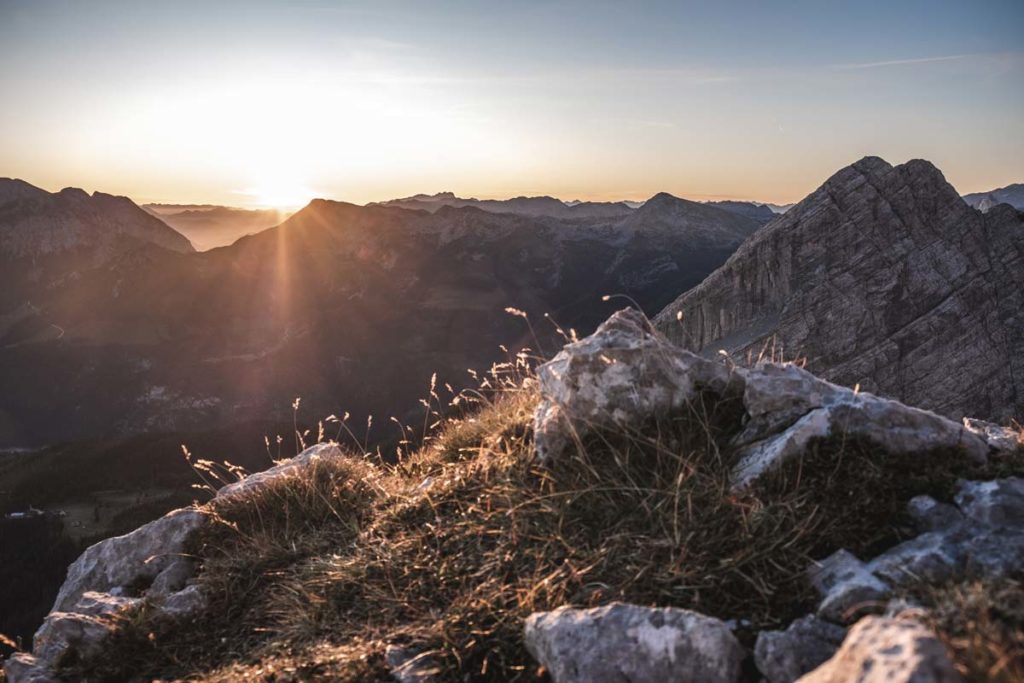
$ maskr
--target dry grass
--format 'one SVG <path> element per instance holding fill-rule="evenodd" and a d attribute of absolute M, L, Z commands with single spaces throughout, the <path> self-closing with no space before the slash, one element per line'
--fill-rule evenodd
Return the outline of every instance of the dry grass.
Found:
<path fill-rule="evenodd" d="M 535 680 L 541 676 L 522 644 L 522 621 L 529 613 L 568 604 L 591 607 L 615 600 L 693 608 L 717 617 L 744 620 L 740 635 L 748 640 L 761 628 L 777 626 L 805 613 L 813 603 L 804 573 L 809 562 L 842 547 L 864 555 L 895 542 L 908 532 L 903 510 L 907 499 L 922 492 L 947 500 L 958 476 L 993 476 L 950 451 L 909 458 L 888 457 L 876 445 L 837 438 L 819 441 L 804 461 L 785 468 L 753 491 L 733 495 L 727 484 L 732 461 L 725 443 L 739 429 L 742 412 L 738 398 L 704 394 L 677 414 L 656 422 L 587 437 L 579 451 L 550 468 L 539 468 L 532 457 L 531 426 L 537 391 L 527 372 L 516 368 L 476 397 L 476 411 L 445 420 L 437 434 L 393 466 L 357 458 L 318 465 L 308 477 L 285 480 L 247 501 L 212 505 L 223 522 L 193 549 L 203 562 L 202 583 L 212 597 L 210 609 L 189 626 L 162 623 L 144 614 L 114 638 L 103 658 L 73 672 L 90 680 L 167 677 L 213 680 L 388 680 L 384 652 L 389 643 L 408 647 L 435 665 L 443 680 Z M 1018 461 L 1000 467 L 1023 471 Z"/>

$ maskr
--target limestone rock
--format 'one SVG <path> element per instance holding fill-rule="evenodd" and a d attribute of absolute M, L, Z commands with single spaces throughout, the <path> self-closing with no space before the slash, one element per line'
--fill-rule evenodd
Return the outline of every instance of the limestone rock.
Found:
<path fill-rule="evenodd" d="M 944 529 L 963 521 L 963 514 L 953 505 L 938 502 L 929 496 L 921 495 L 913 498 L 908 502 L 907 511 L 920 531 L 935 531 Z"/>
<path fill-rule="evenodd" d="M 118 597 L 102 593 L 86 592 L 69 612 L 51 612 L 35 635 L 33 642 L 33 654 L 39 661 L 54 666 L 68 653 L 73 652 L 79 656 L 89 656 L 99 652 L 103 641 L 113 630 L 118 618 L 137 606 L 141 601 L 136 598 Z"/>
<path fill-rule="evenodd" d="M 624 309 L 614 314 L 589 337 L 568 345 L 549 362 L 539 367 L 537 373 L 542 399 L 535 416 L 535 445 L 541 461 L 547 462 L 559 456 L 590 431 L 604 427 L 630 425 L 637 426 L 645 420 L 664 415 L 694 397 L 701 386 L 724 394 L 734 380 L 733 373 L 721 363 L 709 361 L 671 345 L 653 329 L 644 315 L 632 309 Z"/>
<path fill-rule="evenodd" d="M 67 577 L 58 594 L 52 611 L 70 611 L 86 591 L 109 592 L 142 583 L 155 584 L 163 571 L 170 569 L 177 573 L 180 569 L 176 563 L 184 549 L 186 540 L 208 521 L 208 516 L 199 510 L 179 509 L 143 526 L 128 534 L 104 540 L 90 547 L 69 567 Z"/>
<path fill-rule="evenodd" d="M 192 584 L 177 592 L 167 595 L 157 606 L 161 613 L 172 618 L 183 618 L 192 616 L 202 611 L 207 603 L 207 599 L 198 585 Z"/>
<path fill-rule="evenodd" d="M 988 482 L 966 481 L 959 484 L 955 499 L 958 506 L 969 519 L 993 527 L 1011 527 L 1024 530 L 1024 478 L 1008 478 Z"/>
<path fill-rule="evenodd" d="M 966 415 L 1001 421 L 1024 413 L 1024 218 L 1009 206 L 995 207 L 985 215 L 969 207 L 930 162 L 916 160 L 894 167 L 879 158 L 868 157 L 836 173 L 811 195 L 750 237 L 721 268 L 663 310 L 654 321 L 660 330 L 683 347 L 709 355 L 723 349 L 737 356 L 779 349 L 787 358 L 806 357 L 809 369 L 831 381 L 900 400 L 959 420 Z"/>
<path fill-rule="evenodd" d="M 674 346 L 653 330 L 643 314 L 627 308 L 614 314 L 590 336 L 567 346 L 552 360 L 537 369 L 541 400 L 535 415 L 535 445 L 541 462 L 551 462 L 594 430 L 611 427 L 634 428 L 680 408 L 703 388 L 721 395 L 742 395 L 747 424 L 732 442 L 738 460 L 732 481 L 736 488 L 743 488 L 791 458 L 800 457 L 813 439 L 843 432 L 878 442 L 886 454 L 916 453 L 938 448 L 958 448 L 977 461 L 986 461 L 990 448 L 986 441 L 960 424 L 930 412 L 829 383 L 792 364 L 762 363 L 748 370 L 717 360 L 708 360 Z"/>
<path fill-rule="evenodd" d="M 881 606 L 891 592 L 891 588 L 872 573 L 867 565 L 845 550 L 840 550 L 819 563 L 815 564 L 809 571 L 811 583 L 823 597 L 818 609 L 818 615 L 830 621 L 838 623 L 848 623 L 853 617 Z"/>
<path fill-rule="evenodd" d="M 275 466 L 267 470 L 251 474 L 245 478 L 221 488 L 217 493 L 217 499 L 223 500 L 234 498 L 244 497 L 273 481 L 283 478 L 296 476 L 316 462 L 345 457 L 336 443 L 320 443 L 307 448 L 294 457 L 280 462 Z"/>
<path fill-rule="evenodd" d="M 916 621 L 884 617 L 865 617 L 852 628 L 839 650 L 828 662 L 799 679 L 800 683 L 958 683 L 962 680 L 950 661 L 943 645 L 931 631 Z"/>
<path fill-rule="evenodd" d="M 702 683 L 733 682 L 739 679 L 744 650 L 723 622 L 691 611 L 673 608 L 650 608 L 620 603 L 614 603 L 603 607 L 590 609 L 559 608 L 551 612 L 535 613 L 525 623 L 525 639 L 528 650 L 547 669 L 555 683 L 656 683 L 685 682 Z"/>
<path fill-rule="evenodd" d="M 61 683 L 50 670 L 31 654 L 25 653 L 15 653 L 4 661 L 4 670 L 8 683 Z"/>
<path fill-rule="evenodd" d="M 1010 576 L 1024 566 L 1024 479 L 1008 478 L 983 482 L 960 481 L 955 499 L 957 506 L 940 503 L 927 496 L 914 497 L 908 504 L 908 511 L 925 532 L 885 551 L 866 564 L 843 549 L 810 568 L 811 581 L 823 597 L 817 615 L 841 624 L 861 607 L 861 612 L 878 607 L 894 588 L 909 586 L 922 582 L 934 584 L 967 579 L 991 580 Z"/>
<path fill-rule="evenodd" d="M 834 655 L 846 635 L 846 629 L 813 616 L 809 615 L 795 621 L 783 631 L 763 631 L 758 635 L 754 652 L 755 662 L 759 671 L 769 683 L 791 683 L 804 674 L 816 668 Z"/>

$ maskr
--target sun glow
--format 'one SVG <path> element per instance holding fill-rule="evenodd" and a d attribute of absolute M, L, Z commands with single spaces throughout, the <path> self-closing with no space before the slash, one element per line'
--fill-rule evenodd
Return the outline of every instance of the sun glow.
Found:
<path fill-rule="evenodd" d="M 316 197 L 321 195 L 298 180 L 282 178 L 274 178 L 260 181 L 252 187 L 239 191 L 240 194 L 250 198 L 254 207 L 266 209 L 277 209 L 285 211 L 292 211 L 303 207 Z"/>

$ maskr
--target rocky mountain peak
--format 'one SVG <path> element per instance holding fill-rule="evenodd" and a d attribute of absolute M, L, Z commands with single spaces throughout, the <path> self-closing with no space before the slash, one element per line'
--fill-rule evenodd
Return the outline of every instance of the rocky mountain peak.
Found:
<path fill-rule="evenodd" d="M 807 357 L 810 368 L 837 382 L 866 389 L 957 417 L 970 413 L 992 418 L 1019 416 L 1024 406 L 1024 371 L 1020 290 L 1024 282 L 1024 225 L 1016 212 L 979 213 L 967 205 L 934 165 L 921 159 L 894 166 L 877 157 L 866 157 L 835 173 L 820 188 L 748 240 L 717 272 L 669 306 L 658 318 L 659 328 L 682 345 L 705 352 L 760 353 L 766 346 L 789 357 Z"/>
<path fill-rule="evenodd" d="M 185 237 L 126 198 L 97 192 L 91 195 L 79 188 L 66 188 L 54 194 L 33 188 L 33 192 L 20 185 L 15 193 L 23 201 L 0 203 L 0 253 L 9 257 L 46 256 L 71 251 L 91 250 L 100 261 L 107 255 L 128 245 L 148 242 L 172 251 L 190 252 L 195 250 Z"/>

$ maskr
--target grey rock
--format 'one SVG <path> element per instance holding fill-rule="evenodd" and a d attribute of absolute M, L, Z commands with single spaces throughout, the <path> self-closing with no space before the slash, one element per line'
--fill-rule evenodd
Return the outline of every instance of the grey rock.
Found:
<path fill-rule="evenodd" d="M 560 608 L 551 612 L 531 614 L 525 625 L 526 648 L 547 669 L 555 683 L 639 683 L 698 682 L 702 683 L 733 682 L 739 679 L 744 650 L 723 622 L 691 611 L 673 608 L 650 608 L 620 603 L 614 603 L 604 607 L 589 609 Z"/>
<path fill-rule="evenodd" d="M 904 585 L 922 581 L 934 583 L 945 581 L 962 573 L 965 560 L 964 540 L 967 540 L 963 529 L 958 529 L 956 533 L 952 533 L 947 530 L 926 533 L 900 544 L 878 556 L 867 565 L 869 571 L 891 585 Z"/>
<path fill-rule="evenodd" d="M 812 566 L 809 570 L 809 577 L 812 584 L 822 597 L 817 612 L 818 616 L 836 623 L 847 623 L 866 612 L 880 609 L 891 593 L 891 588 L 872 573 L 867 565 L 846 550 L 839 550 L 824 560 Z"/>
<path fill-rule="evenodd" d="M 743 488 L 791 458 L 800 457 L 813 439 L 839 433 L 858 435 L 881 444 L 887 454 L 916 453 L 938 448 L 958 448 L 977 461 L 985 461 L 990 450 L 986 442 L 959 424 L 933 413 L 829 383 L 792 364 L 762 363 L 749 370 L 720 361 L 703 359 L 666 341 L 642 314 L 628 308 L 613 315 L 589 337 L 565 346 L 556 357 L 536 370 L 541 398 L 534 417 L 535 443 L 540 461 L 548 463 L 580 443 L 589 432 L 608 427 L 633 428 L 678 409 L 704 388 L 720 395 L 741 395 L 748 422 L 733 442 L 738 461 L 733 478 L 734 487 Z"/>
<path fill-rule="evenodd" d="M 974 528 L 975 533 L 965 541 L 964 552 L 966 559 L 964 575 L 968 577 L 990 580 L 1003 578 L 1020 573 L 1024 566 L 1024 529 L 1009 530 L 1003 529 L 988 530 Z"/>
<path fill-rule="evenodd" d="M 918 159 L 896 167 L 870 156 L 836 173 L 811 195 L 750 237 L 722 267 L 664 309 L 655 320 L 656 326 L 680 346 L 709 355 L 723 349 L 737 356 L 774 349 L 789 358 L 806 357 L 809 369 L 831 381 L 900 400 L 959 420 L 966 415 L 1001 421 L 1024 413 L 1024 218 L 1008 206 L 996 207 L 984 215 L 968 206 L 932 164 Z"/>
<path fill-rule="evenodd" d="M 1024 434 L 1019 431 L 982 420 L 965 417 L 963 421 L 965 428 L 983 438 L 993 450 L 1007 453 L 1011 453 L 1024 447 Z"/>
<path fill-rule="evenodd" d="M 957 505 L 968 518 L 989 526 L 1024 529 L 1024 478 L 1007 478 L 988 482 L 970 481 L 960 482 L 955 499 Z"/>
<path fill-rule="evenodd" d="M 135 598 L 117 597 L 102 593 L 86 592 L 70 612 L 50 612 L 33 638 L 33 652 L 38 664 L 52 669 L 67 655 L 71 653 L 84 657 L 98 653 L 104 640 L 116 627 L 117 619 L 139 605 L 141 601 Z"/>
<path fill-rule="evenodd" d="M 3 662 L 4 668 L 8 683 L 62 683 L 52 671 L 31 654 L 25 653 L 14 653 Z"/>
<path fill-rule="evenodd" d="M 799 679 L 800 683 L 959 683 L 962 679 L 951 663 L 943 645 L 933 633 L 917 621 L 884 617 L 866 617 L 853 626 L 837 653 L 823 665 Z"/>
<path fill-rule="evenodd" d="M 196 509 L 179 509 L 143 526 L 128 534 L 104 540 L 90 547 L 69 567 L 67 577 L 58 594 L 52 611 L 61 612 L 71 611 L 86 591 L 108 592 L 144 583 L 159 585 L 165 582 L 160 579 L 161 572 L 168 570 L 176 574 L 181 570 L 177 562 L 185 548 L 185 544 L 194 532 L 208 523 L 208 515 Z"/>
<path fill-rule="evenodd" d="M 605 427 L 637 425 L 648 419 L 661 416 L 683 405 L 703 387 L 724 393 L 735 380 L 731 371 L 721 363 L 706 360 L 667 343 L 661 335 L 655 332 L 644 315 L 632 309 L 625 309 L 614 314 L 591 335 L 577 342 L 566 345 L 552 360 L 538 368 L 537 377 L 542 399 L 535 416 L 535 444 L 540 461 L 547 462 L 558 457 L 591 431 Z"/>
<path fill-rule="evenodd" d="M 178 619 L 190 617 L 202 611 L 207 606 L 207 599 L 199 585 L 193 584 L 168 595 L 162 601 L 158 602 L 157 607 L 160 613 L 169 617 Z"/>
<path fill-rule="evenodd" d="M 962 514 L 954 505 L 938 502 L 929 496 L 921 495 L 913 498 L 909 501 L 907 509 L 909 514 L 920 531 L 935 531 L 948 528 L 965 520 Z"/>
<path fill-rule="evenodd" d="M 736 439 L 739 460 L 733 480 L 736 487 L 744 487 L 772 469 L 803 453 L 811 440 L 833 434 L 857 435 L 879 443 L 888 454 L 915 453 L 937 448 L 958 448 L 977 461 L 985 462 L 989 449 L 986 443 L 959 424 L 928 411 L 910 407 L 894 401 L 831 384 L 792 364 L 761 363 L 751 370 L 740 373 L 745 383 L 744 404 L 750 419 L 744 430 Z"/>
<path fill-rule="evenodd" d="M 812 614 L 792 622 L 784 631 L 764 631 L 758 634 L 754 652 L 755 662 L 759 671 L 769 683 L 791 683 L 804 674 L 816 668 L 833 656 L 843 641 L 847 632 L 845 628 L 818 618 Z"/>

